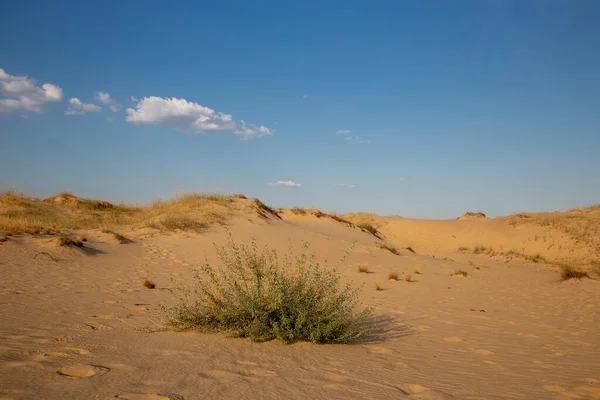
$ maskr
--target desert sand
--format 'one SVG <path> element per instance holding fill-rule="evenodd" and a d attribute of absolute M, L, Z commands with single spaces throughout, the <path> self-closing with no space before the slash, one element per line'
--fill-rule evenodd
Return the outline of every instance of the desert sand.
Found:
<path fill-rule="evenodd" d="M 600 399 L 600 282 L 594 269 L 600 257 L 594 235 L 599 209 L 550 214 L 493 218 L 477 217 L 439 221 L 352 214 L 337 219 L 308 210 L 265 210 L 257 201 L 239 196 L 230 200 L 225 218 L 217 218 L 215 204 L 207 221 L 205 208 L 191 207 L 177 211 L 202 220 L 202 230 L 162 229 L 132 216 L 132 222 L 110 227 L 128 239 L 120 242 L 113 233 L 87 223 L 80 229 L 61 226 L 58 217 L 52 229 L 29 227 L 31 222 L 11 220 L 16 212 L 26 215 L 34 199 L 4 202 L 0 209 L 5 218 L 0 251 L 0 399 L 277 399 L 281 398 L 346 399 Z M 317 345 L 304 342 L 287 345 L 274 341 L 263 343 L 198 332 L 176 332 L 164 328 L 158 305 L 170 302 L 169 288 L 192 279 L 193 268 L 206 260 L 217 263 L 214 245 L 224 243 L 229 231 L 237 241 L 248 242 L 252 239 L 283 254 L 291 243 L 296 251 L 306 240 L 319 259 L 333 265 L 352 247 L 349 257 L 338 267 L 343 280 L 361 289 L 361 304 L 373 307 L 373 332 L 359 343 Z M 562 280 L 558 269 L 564 262 L 575 263 L 589 272 L 589 278 Z M 82 206 L 79 201 L 50 200 L 39 209 L 56 213 Z M 57 245 L 57 231 L 86 239 L 83 249 Z M 377 237 L 355 225 L 368 222 L 378 230 Z M 359 263 L 368 266 L 369 273 L 357 273 Z M 157 286 L 151 290 L 142 284 L 149 279 Z M 391 272 L 398 272 L 398 280 L 387 279 Z M 158 210 L 147 218 L 162 218 Z M 398 249 L 398 255 L 381 246 Z"/>

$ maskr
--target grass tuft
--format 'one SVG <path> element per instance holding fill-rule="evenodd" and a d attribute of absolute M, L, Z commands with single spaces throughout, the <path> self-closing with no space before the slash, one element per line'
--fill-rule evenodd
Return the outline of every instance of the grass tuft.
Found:
<path fill-rule="evenodd" d="M 106 229 L 103 229 L 102 232 L 104 233 L 113 235 L 114 238 L 121 244 L 125 244 L 132 243 L 133 241 L 125 236 L 114 231 Z"/>
<path fill-rule="evenodd" d="M 579 269 L 575 267 L 570 264 L 560 264 L 560 271 L 561 279 L 564 281 L 572 279 L 577 279 L 590 278 L 588 272 Z"/>
<path fill-rule="evenodd" d="M 362 223 L 357 225 L 355 225 L 363 231 L 371 234 L 376 237 L 381 239 L 380 233 L 379 232 L 372 224 L 368 223 Z"/>
<path fill-rule="evenodd" d="M 469 247 L 463 246 L 459 246 L 457 250 L 459 252 L 469 252 L 471 249 Z"/>
<path fill-rule="evenodd" d="M 455 275 L 463 275 L 461 276 L 466 277 L 468 276 L 468 272 L 466 270 L 458 269 L 457 269 L 454 274 Z"/>
<path fill-rule="evenodd" d="M 422 274 L 420 270 L 418 269 L 420 268 L 416 268 L 414 272 L 414 274 L 419 275 L 421 275 Z"/>
<path fill-rule="evenodd" d="M 405 281 L 408 282 L 412 282 L 412 274 L 406 274 L 404 278 Z"/>
<path fill-rule="evenodd" d="M 473 250 L 473 253 L 476 254 L 488 254 L 493 252 L 493 250 L 491 247 L 489 248 L 483 245 L 476 245 Z"/>
<path fill-rule="evenodd" d="M 375 290 L 378 291 L 384 290 L 383 289 L 380 283 L 378 282 L 376 282 L 375 285 Z"/>
<path fill-rule="evenodd" d="M 381 249 L 387 250 L 390 252 L 395 255 L 400 255 L 400 253 L 398 249 L 394 246 L 390 244 L 383 243 L 379 243 L 378 246 Z"/>
<path fill-rule="evenodd" d="M 397 272 L 390 272 L 387 279 L 397 281 L 399 277 L 399 273 Z"/>
<path fill-rule="evenodd" d="M 62 234 L 64 235 L 59 236 L 58 241 L 58 245 L 62 247 L 70 247 L 83 248 L 85 247 L 83 242 L 82 241 L 77 239 L 72 239 L 70 236 Z"/>
<path fill-rule="evenodd" d="M 369 273 L 369 270 L 367 265 L 365 264 L 359 264 L 357 267 L 357 271 L 360 273 L 365 273 L 365 274 Z"/>
<path fill-rule="evenodd" d="M 359 312 L 354 311 L 358 304 L 358 291 L 340 283 L 340 276 L 336 270 L 322 267 L 317 261 L 314 253 L 307 255 L 308 247 L 306 243 L 301 255 L 295 258 L 289 252 L 281 263 L 275 251 L 266 249 L 259 251 L 254 239 L 250 245 L 237 245 L 230 234 L 227 246 L 217 246 L 217 252 L 222 264 L 219 268 L 206 263 L 196 273 L 193 288 L 177 288 L 172 291 L 176 304 L 161 306 L 168 325 L 177 329 L 224 333 L 236 337 L 246 337 L 256 341 L 267 341 L 275 339 L 285 343 L 308 341 L 315 343 L 343 343 L 357 341 L 371 329 L 364 321 L 372 309 L 367 308 Z"/>

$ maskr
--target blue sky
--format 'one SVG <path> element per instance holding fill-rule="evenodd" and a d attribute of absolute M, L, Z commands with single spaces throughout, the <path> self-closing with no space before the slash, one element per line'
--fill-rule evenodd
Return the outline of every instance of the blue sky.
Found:
<path fill-rule="evenodd" d="M 144 202 L 186 191 L 242 192 L 277 207 L 316 207 L 340 213 L 362 211 L 425 218 L 453 218 L 467 211 L 482 211 L 493 216 L 518 212 L 563 209 L 600 203 L 600 3 L 594 0 L 484 1 L 342 1 L 95 2 L 0 1 L 0 189 L 17 188 L 41 198 L 66 189 L 78 195 L 127 202 Z"/>

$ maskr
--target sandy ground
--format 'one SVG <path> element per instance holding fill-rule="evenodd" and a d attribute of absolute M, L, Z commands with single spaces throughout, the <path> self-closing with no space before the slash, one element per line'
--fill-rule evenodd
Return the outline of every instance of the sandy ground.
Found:
<path fill-rule="evenodd" d="M 124 232 L 135 242 L 121 245 L 102 232 L 88 232 L 90 252 L 54 247 L 47 239 L 15 235 L 0 246 L 0 399 L 268 399 L 291 398 L 336 399 L 600 399 L 600 281 L 589 279 L 561 282 L 554 267 L 525 261 L 456 253 L 456 246 L 484 242 L 498 247 L 498 236 L 519 244 L 538 233 L 531 231 L 521 238 L 513 227 L 486 228 L 486 236 L 472 232 L 477 221 L 459 221 L 461 229 L 442 221 L 421 223 L 407 220 L 384 232 L 389 240 L 401 246 L 414 246 L 416 254 L 404 250 L 399 257 L 377 247 L 376 237 L 331 220 L 287 214 L 282 219 L 234 218 L 227 227 L 237 240 L 248 241 L 254 236 L 258 242 L 284 252 L 290 239 L 298 251 L 302 240 L 308 241 L 320 259 L 334 264 L 356 240 L 351 256 L 339 267 L 343 279 L 362 289 L 361 302 L 375 307 L 373 321 L 377 329 L 363 344 L 331 345 L 260 343 L 198 333 L 152 332 L 161 323 L 158 305 L 169 301 L 168 288 L 192 277 L 192 267 L 205 259 L 216 261 L 213 243 L 225 243 L 226 228 L 216 226 L 203 235 L 191 234 L 151 235 L 145 231 Z M 387 280 L 389 272 L 413 273 L 413 282 Z M 371 274 L 358 274 L 356 264 L 367 263 Z M 153 291 L 142 286 L 147 278 L 158 285 Z M 452 275 L 458 268 L 468 271 L 468 277 Z M 374 290 L 378 281 L 384 290 Z"/>

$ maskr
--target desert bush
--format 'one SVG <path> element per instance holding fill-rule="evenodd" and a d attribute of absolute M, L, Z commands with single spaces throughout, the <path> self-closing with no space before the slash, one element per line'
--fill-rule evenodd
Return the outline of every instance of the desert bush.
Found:
<path fill-rule="evenodd" d="M 571 279 L 575 279 L 590 278 L 588 272 L 579 269 L 570 264 L 560 264 L 560 271 L 561 279 L 564 281 Z"/>
<path fill-rule="evenodd" d="M 412 282 L 412 274 L 406 274 L 404 280 L 407 282 Z"/>
<path fill-rule="evenodd" d="M 398 280 L 399 276 L 398 272 L 390 272 L 388 276 L 388 279 L 391 280 Z"/>
<path fill-rule="evenodd" d="M 364 336 L 370 330 L 365 320 L 371 310 L 366 308 L 359 312 L 355 311 L 358 304 L 358 291 L 351 289 L 349 285 L 341 286 L 338 271 L 324 267 L 317 262 L 315 254 L 309 254 L 306 243 L 300 256 L 293 257 L 290 250 L 281 263 L 275 251 L 266 249 L 259 251 L 254 239 L 250 245 L 237 245 L 230 234 L 227 246 L 217 246 L 217 253 L 222 264 L 221 268 L 216 268 L 206 262 L 196 273 L 193 286 L 176 288 L 172 292 L 176 303 L 162 307 L 168 325 L 177 329 L 224 333 L 236 337 L 247 337 L 255 341 L 266 341 L 275 339 L 288 343 L 304 340 L 316 343 L 337 343 L 352 342 Z"/>
<path fill-rule="evenodd" d="M 464 270 L 460 269 L 457 269 L 454 274 L 455 275 L 461 275 L 465 277 L 469 276 L 468 275 L 468 272 Z"/>

